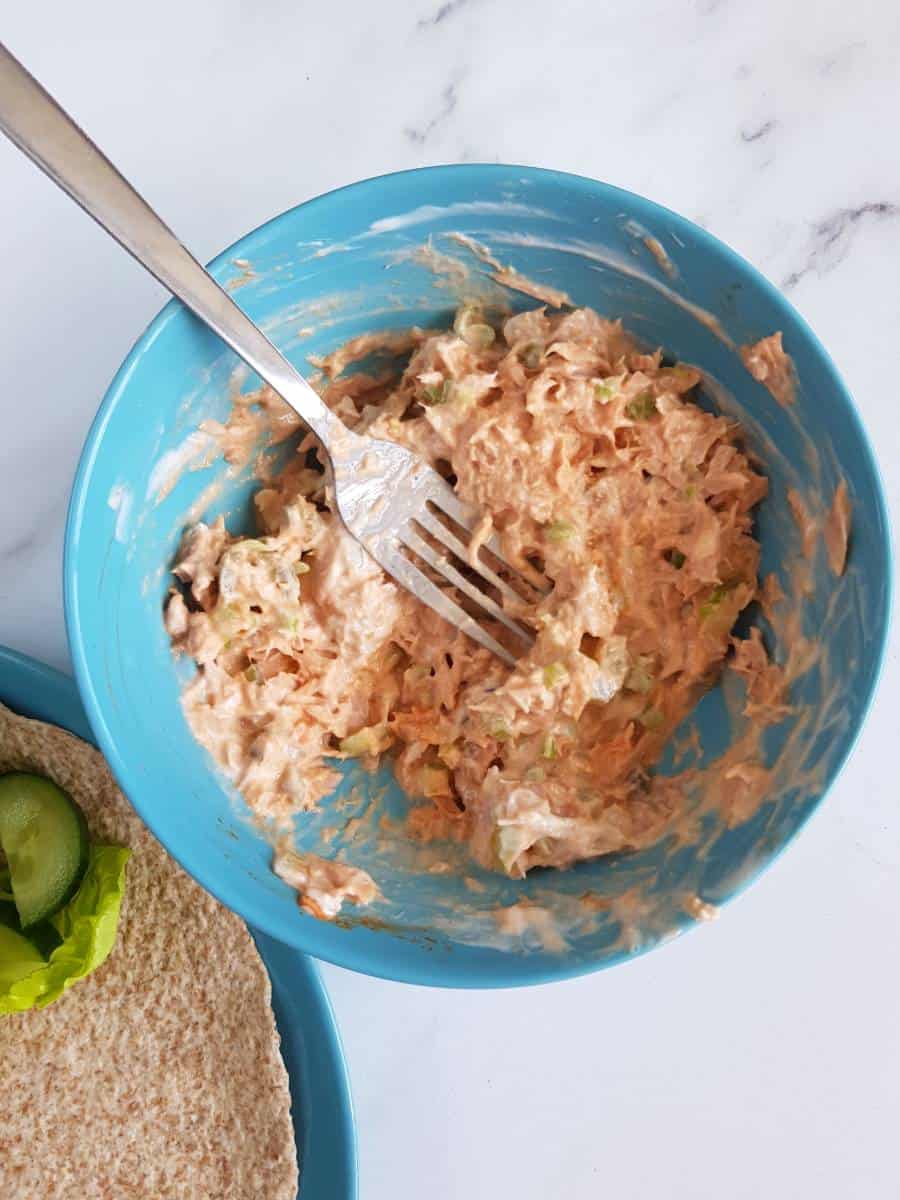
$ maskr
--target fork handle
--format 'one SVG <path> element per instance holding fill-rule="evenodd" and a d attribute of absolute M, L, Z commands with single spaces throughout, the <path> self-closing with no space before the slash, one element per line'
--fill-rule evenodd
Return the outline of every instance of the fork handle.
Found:
<path fill-rule="evenodd" d="M 0 129 L 38 166 L 215 333 L 291 406 L 327 449 L 337 433 L 348 433 L 312 388 L 181 243 L 144 200 L 58 104 L 0 42 Z"/>

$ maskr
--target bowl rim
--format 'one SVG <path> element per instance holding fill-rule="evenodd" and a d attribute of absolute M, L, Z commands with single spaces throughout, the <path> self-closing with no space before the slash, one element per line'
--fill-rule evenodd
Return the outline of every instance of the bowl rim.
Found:
<path fill-rule="evenodd" d="M 454 965 L 454 956 L 430 956 L 393 963 L 380 938 L 377 944 L 336 936 L 325 946 L 310 947 L 306 922 L 299 921 L 288 930 L 249 902 L 235 908 L 215 872 L 190 853 L 169 844 L 159 832 L 152 805 L 141 799 L 138 778 L 119 751 L 96 690 L 79 614 L 77 561 L 86 493 L 108 421 L 141 356 L 185 307 L 173 297 L 138 336 L 107 388 L 84 441 L 69 500 L 63 547 L 63 595 L 65 622 L 76 682 L 94 735 L 119 784 L 142 819 L 170 853 L 206 890 L 259 930 L 302 951 L 345 968 L 376 977 L 421 985 L 470 988 L 526 986 L 578 977 L 637 958 L 703 922 L 684 912 L 665 935 L 604 959 L 516 955 L 517 967 L 512 973 L 503 968 L 504 954 L 476 964 Z M 835 393 L 839 394 L 857 434 L 867 469 L 873 481 L 885 568 L 883 620 L 859 720 L 819 796 L 809 806 L 803 818 L 778 849 L 756 867 L 717 907 L 728 905 L 769 870 L 808 823 L 842 773 L 865 727 L 885 664 L 892 622 L 894 565 L 890 521 L 884 485 L 870 438 L 851 394 L 827 350 L 802 315 L 762 272 L 718 237 L 670 209 L 639 194 L 591 177 L 545 168 L 498 162 L 436 165 L 376 175 L 332 189 L 286 209 L 242 235 L 208 262 L 207 269 L 215 273 L 241 254 L 242 247 L 288 217 L 324 207 L 341 195 L 378 189 L 391 181 L 406 180 L 411 193 L 418 181 L 437 177 L 502 176 L 514 172 L 525 182 L 534 180 L 618 200 L 649 225 L 665 222 L 690 235 L 703 251 L 710 252 L 738 273 L 749 276 L 776 313 L 798 328 L 821 363 Z"/>

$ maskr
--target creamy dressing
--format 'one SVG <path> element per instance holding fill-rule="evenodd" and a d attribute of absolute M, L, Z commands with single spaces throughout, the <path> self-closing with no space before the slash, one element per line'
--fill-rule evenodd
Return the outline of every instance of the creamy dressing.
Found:
<path fill-rule="evenodd" d="M 482 262 L 493 269 L 489 277 L 502 286 L 529 296 L 557 308 L 565 306 L 574 307 L 573 302 L 565 292 L 526 277 L 513 267 L 502 263 L 480 242 L 468 235 L 456 232 L 445 235 L 466 249 Z"/>
<path fill-rule="evenodd" d="M 823 535 L 829 565 L 834 575 L 840 577 L 843 573 L 845 568 L 851 516 L 851 506 L 845 481 L 841 480 L 835 492 L 832 503 L 824 524 Z"/>
<path fill-rule="evenodd" d="M 362 905 L 371 903 L 377 897 L 377 888 L 369 875 L 360 869 L 310 854 L 299 854 L 288 846 L 276 847 L 273 864 L 275 874 L 298 892 L 301 907 L 320 919 L 331 919 L 339 913 L 345 900 Z"/>
<path fill-rule="evenodd" d="M 636 221 L 631 218 L 624 223 L 624 229 L 629 235 L 641 241 L 653 257 L 658 265 L 670 279 L 676 279 L 678 275 L 677 268 L 660 240 Z"/>
<path fill-rule="evenodd" d="M 499 930 L 508 937 L 522 941 L 526 949 L 538 949 L 551 953 L 562 953 L 567 949 L 569 944 L 561 934 L 555 917 L 546 908 L 520 900 L 513 905 L 495 910 L 494 916 Z"/>
<path fill-rule="evenodd" d="M 237 268 L 238 274 L 234 275 L 224 284 L 227 291 L 233 292 L 250 283 L 256 280 L 258 276 L 249 260 L 241 258 L 236 258 L 231 260 L 232 265 Z"/>
<path fill-rule="evenodd" d="M 218 448 L 213 437 L 203 429 L 191 433 L 177 446 L 163 453 L 153 466 L 149 476 L 146 491 L 146 499 L 158 504 L 168 496 L 186 470 L 199 470 L 209 466 L 218 454 Z"/>
<path fill-rule="evenodd" d="M 128 543 L 130 532 L 130 520 L 134 499 L 133 491 L 126 483 L 117 483 L 111 489 L 107 501 L 108 506 L 117 513 L 114 537 L 119 543 L 124 544 Z"/>

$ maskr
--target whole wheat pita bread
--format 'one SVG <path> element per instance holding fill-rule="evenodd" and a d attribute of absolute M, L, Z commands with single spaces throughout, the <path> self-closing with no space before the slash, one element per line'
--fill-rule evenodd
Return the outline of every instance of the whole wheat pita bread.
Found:
<path fill-rule="evenodd" d="M 107 962 L 48 1008 L 0 1017 L 0 1194 L 4 1200 L 131 1200 L 296 1200 L 297 1168 L 288 1083 L 272 1011 L 270 981 L 244 923 L 201 889 L 163 850 L 120 793 L 100 753 L 59 728 L 15 716 L 0 704 L 0 771 L 23 769 L 45 774 L 71 793 L 85 813 L 93 840 L 129 846 L 132 850 L 117 942 Z"/>

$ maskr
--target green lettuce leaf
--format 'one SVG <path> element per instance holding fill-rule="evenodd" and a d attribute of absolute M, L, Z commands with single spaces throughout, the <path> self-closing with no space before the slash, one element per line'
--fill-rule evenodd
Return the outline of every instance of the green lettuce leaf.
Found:
<path fill-rule="evenodd" d="M 125 867 L 132 851 L 121 847 L 92 845 L 87 869 L 78 890 L 69 903 L 49 919 L 62 941 L 46 959 L 24 934 L 0 925 L 0 1014 L 44 1007 L 60 997 L 67 988 L 93 971 L 105 961 L 114 945 L 125 884 Z"/>

